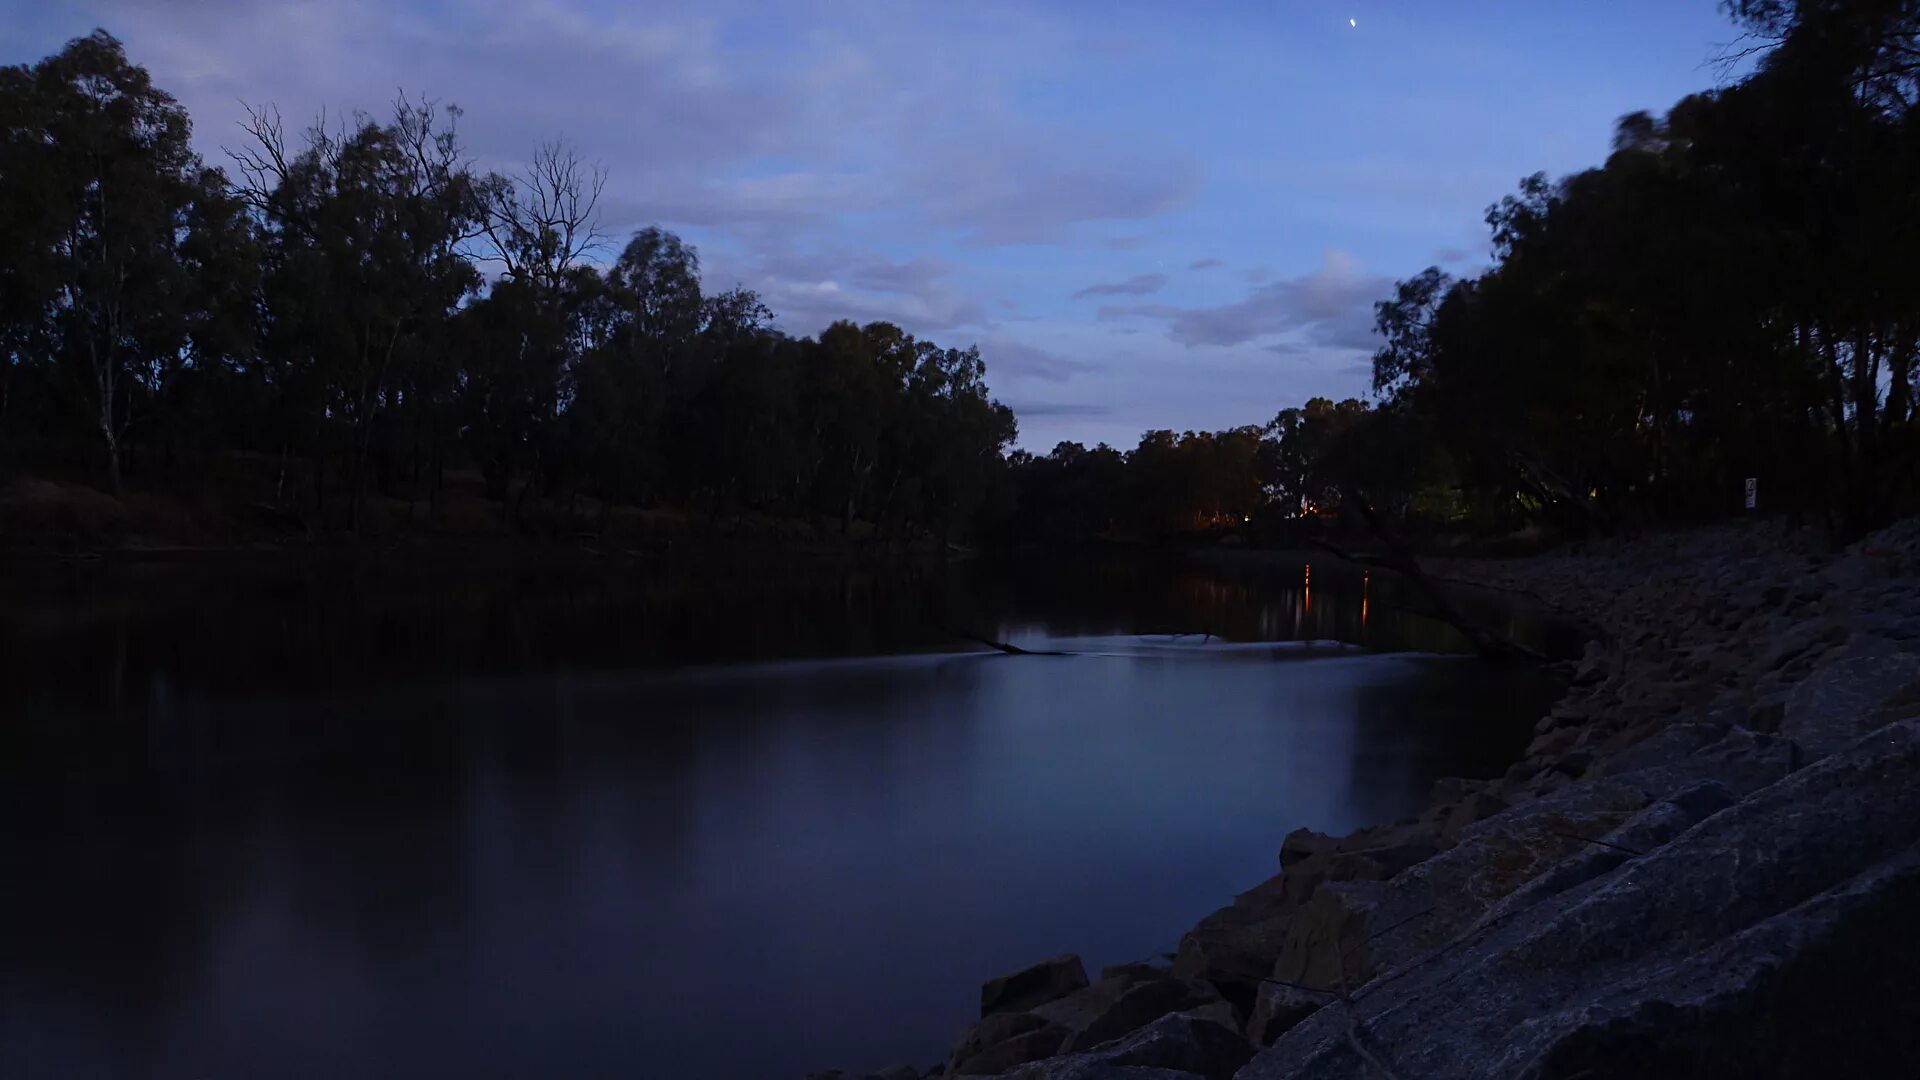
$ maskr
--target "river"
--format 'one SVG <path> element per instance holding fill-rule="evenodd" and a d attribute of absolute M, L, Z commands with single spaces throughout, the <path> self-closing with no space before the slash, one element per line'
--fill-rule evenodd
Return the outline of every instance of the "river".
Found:
<path fill-rule="evenodd" d="M 1090 968 L 1172 952 L 1184 927 L 1274 871 L 1280 838 L 1301 825 L 1335 833 L 1414 812 L 1438 776 L 1499 774 L 1559 688 L 1551 678 L 1473 661 L 1403 588 L 1357 571 L 1281 558 L 1220 564 L 1093 557 L 900 574 L 788 568 L 470 567 L 425 564 L 65 565 L 11 569 L 0 608 L 0 1076 L 29 1078 L 796 1077 L 813 1068 L 935 1062 L 974 1014 L 981 980 L 1053 952 L 1080 952 Z M 1533 644 L 1564 649 L 1563 633 L 1483 598 L 1474 606 Z M 1005 655 L 966 640 L 971 635 L 1066 655 Z"/>

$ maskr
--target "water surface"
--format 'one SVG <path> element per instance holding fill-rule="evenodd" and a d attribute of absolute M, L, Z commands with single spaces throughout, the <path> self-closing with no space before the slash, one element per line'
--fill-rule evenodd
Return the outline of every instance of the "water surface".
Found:
<path fill-rule="evenodd" d="M 1454 655 L 1461 643 L 1389 583 L 1306 564 L 1221 569 L 1126 559 L 915 573 L 375 567 L 70 567 L 13 575 L 0 616 L 0 667 L 8 704 L 0 738 L 0 1077 L 779 1077 L 830 1065 L 931 1064 L 971 1017 L 981 979 L 1055 951 L 1077 951 L 1093 967 L 1172 951 L 1183 928 L 1274 870 L 1280 837 L 1302 825 L 1336 832 L 1415 811 L 1435 777 L 1499 773 L 1555 690 L 1551 682 Z M 1511 632 L 1550 645 L 1551 629 L 1482 603 Z M 966 633 L 1071 655 L 1006 656 L 965 641 Z"/>

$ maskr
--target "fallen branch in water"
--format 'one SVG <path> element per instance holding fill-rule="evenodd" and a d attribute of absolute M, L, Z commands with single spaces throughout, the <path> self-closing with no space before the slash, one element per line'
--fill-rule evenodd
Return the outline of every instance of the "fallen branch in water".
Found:
<path fill-rule="evenodd" d="M 1008 655 L 1025 656 L 1065 656 L 1073 654 L 1055 650 L 1030 650 L 1005 642 L 998 641 L 972 632 L 941 627 L 942 631 L 950 636 L 970 641 L 996 650 Z"/>
<path fill-rule="evenodd" d="M 1389 570 L 1410 580 L 1427 595 L 1438 617 L 1461 633 L 1483 658 L 1508 662 L 1519 661 L 1536 664 L 1548 663 L 1548 657 L 1488 630 L 1457 609 L 1431 577 L 1423 570 L 1407 544 L 1392 533 L 1356 491 L 1346 490 L 1343 494 L 1344 503 L 1355 508 L 1373 534 L 1386 549 L 1383 555 L 1367 555 L 1350 552 L 1327 540 L 1314 538 L 1311 543 L 1349 562 Z"/>

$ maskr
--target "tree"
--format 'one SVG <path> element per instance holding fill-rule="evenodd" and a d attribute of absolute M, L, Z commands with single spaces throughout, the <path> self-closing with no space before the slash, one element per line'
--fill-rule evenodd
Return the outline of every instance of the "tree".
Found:
<path fill-rule="evenodd" d="M 459 110 L 400 98 L 388 124 L 357 115 L 351 128 L 332 130 L 316 123 L 297 152 L 287 148 L 277 112 L 257 109 L 250 114 L 250 145 L 232 154 L 243 176 L 244 192 L 269 240 L 267 281 L 273 376 L 315 437 L 314 448 L 323 453 L 332 428 L 344 428 L 349 496 L 348 528 L 357 530 L 365 494 L 366 464 L 379 422 L 394 403 L 394 390 L 431 365 L 429 351 L 446 346 L 445 323 L 481 283 L 464 246 L 481 234 L 486 203 L 461 150 L 456 129 Z"/>
<path fill-rule="evenodd" d="M 53 357 L 60 373 L 54 379 L 100 440 L 110 487 L 119 493 L 124 445 L 136 419 L 159 405 L 177 374 L 188 364 L 196 329 L 210 334 L 211 325 L 196 322 L 190 304 L 195 289 L 220 287 L 208 278 L 222 267 L 203 257 L 223 244 L 206 231 L 233 225 L 220 209 L 224 186 L 218 174 L 205 169 L 189 146 L 190 121 L 182 108 L 127 59 L 119 41 L 98 30 L 29 69 L 11 68 L 0 81 L 8 122 L 4 170 L 0 170 L 0 202 L 13 207 L 7 252 L 6 337 L 10 370 L 37 344 Z"/>

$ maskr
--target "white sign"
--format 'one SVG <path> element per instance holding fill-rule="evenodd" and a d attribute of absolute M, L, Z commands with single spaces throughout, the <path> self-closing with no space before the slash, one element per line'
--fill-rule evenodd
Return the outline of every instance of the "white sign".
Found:
<path fill-rule="evenodd" d="M 1749 510 L 1755 509 L 1757 504 L 1757 478 L 1750 477 L 1745 479 L 1745 507 Z"/>

